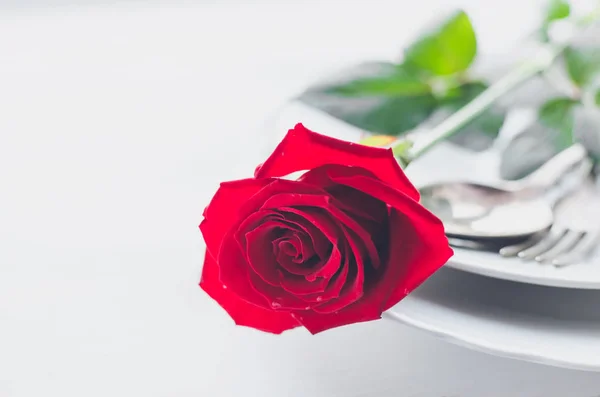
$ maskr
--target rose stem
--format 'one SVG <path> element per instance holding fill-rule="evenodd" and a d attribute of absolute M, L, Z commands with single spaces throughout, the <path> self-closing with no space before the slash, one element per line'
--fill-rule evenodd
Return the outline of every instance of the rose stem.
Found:
<path fill-rule="evenodd" d="M 423 154 L 437 144 L 456 133 L 465 125 L 483 112 L 501 97 L 539 73 L 549 68 L 557 57 L 563 52 L 567 44 L 566 42 L 559 44 L 546 44 L 534 56 L 518 66 L 496 82 L 469 103 L 414 141 L 410 142 L 410 148 L 403 150 L 410 138 L 402 139 L 394 144 L 391 148 L 399 150 L 397 154 L 401 161 L 406 165 Z M 577 27 L 585 27 L 596 21 L 599 15 L 598 9 L 593 11 L 578 22 Z"/>

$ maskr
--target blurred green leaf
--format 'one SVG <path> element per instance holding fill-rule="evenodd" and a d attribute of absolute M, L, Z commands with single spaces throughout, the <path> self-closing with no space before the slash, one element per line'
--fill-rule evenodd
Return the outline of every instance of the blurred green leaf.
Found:
<path fill-rule="evenodd" d="M 545 20 L 546 22 L 550 22 L 566 18 L 570 15 L 570 5 L 567 1 L 563 0 L 550 0 L 547 7 L 546 11 Z"/>
<path fill-rule="evenodd" d="M 597 91 L 596 92 L 594 97 L 595 103 L 596 105 L 600 107 L 600 90 L 599 90 Z"/>
<path fill-rule="evenodd" d="M 471 150 L 479 151 L 490 147 L 494 140 L 497 136 L 504 122 L 506 111 L 498 106 L 493 106 L 461 128 L 461 131 L 449 138 L 449 141 Z M 471 82 L 455 89 L 446 97 L 441 99 L 442 109 L 444 113 L 444 118 L 455 112 L 472 100 L 486 89 L 487 85 L 482 82 Z"/>
<path fill-rule="evenodd" d="M 501 177 L 511 180 L 522 178 L 538 168 L 559 152 L 572 145 L 574 141 L 574 112 L 579 103 L 571 98 L 560 98 L 549 99 L 539 110 L 537 120 L 514 137 L 503 152 L 500 169 Z"/>
<path fill-rule="evenodd" d="M 398 135 L 414 128 L 430 117 L 437 104 L 436 99 L 429 88 L 425 90 L 415 90 L 416 84 L 411 83 L 409 90 L 405 84 L 401 90 L 399 83 L 393 90 L 383 84 L 355 84 L 360 81 L 381 81 L 398 74 L 398 66 L 390 63 L 366 63 L 353 68 L 337 76 L 337 80 L 326 82 L 310 88 L 298 97 L 301 102 L 318 109 L 330 115 L 357 127 L 375 134 L 390 135 Z M 354 87 L 349 89 L 339 87 Z"/>
<path fill-rule="evenodd" d="M 431 95 L 421 95 L 417 96 L 406 96 L 375 98 L 378 102 L 361 110 L 349 110 L 343 115 L 339 115 L 343 120 L 360 128 L 371 132 L 392 135 L 397 135 L 415 128 L 429 117 L 436 107 L 436 99 Z"/>
<path fill-rule="evenodd" d="M 571 79 L 577 86 L 582 87 L 590 83 L 595 75 L 600 71 L 600 48 L 575 48 L 571 46 L 566 48 L 564 52 L 564 57 L 567 71 Z"/>
<path fill-rule="evenodd" d="M 404 157 L 412 147 L 414 143 L 408 140 L 404 140 L 393 147 L 392 150 L 395 156 L 402 157 Z"/>
<path fill-rule="evenodd" d="M 419 69 L 424 70 L 439 76 L 448 75 L 464 71 L 470 66 L 475 57 L 477 50 L 477 42 L 475 32 L 468 16 L 464 11 L 458 10 L 436 28 L 413 43 L 405 52 L 405 63 Z"/>
<path fill-rule="evenodd" d="M 539 118 L 541 123 L 548 128 L 554 131 L 551 135 L 558 147 L 565 148 L 571 145 L 574 141 L 573 133 L 574 121 L 574 116 L 573 112 L 575 107 L 579 102 L 570 98 L 555 98 L 548 101 L 539 109 Z"/>
<path fill-rule="evenodd" d="M 413 142 L 409 141 L 410 140 L 405 140 L 394 146 L 392 149 L 394 156 L 396 157 L 402 168 L 406 167 L 410 163 L 409 154 L 410 149 L 413 147 Z"/>
<path fill-rule="evenodd" d="M 425 82 L 418 78 L 406 68 L 399 64 L 396 68 L 391 68 L 381 75 L 356 79 L 337 85 L 335 85 L 327 89 L 327 93 L 348 96 L 396 96 L 419 95 L 427 94 L 431 92 L 430 86 Z"/>
<path fill-rule="evenodd" d="M 567 1 L 563 0 L 550 0 L 547 4 L 543 21 L 540 31 L 542 41 L 547 42 L 549 41 L 549 35 L 548 31 L 552 23 L 553 22 L 562 19 L 567 18 L 570 14 L 570 5 Z"/>

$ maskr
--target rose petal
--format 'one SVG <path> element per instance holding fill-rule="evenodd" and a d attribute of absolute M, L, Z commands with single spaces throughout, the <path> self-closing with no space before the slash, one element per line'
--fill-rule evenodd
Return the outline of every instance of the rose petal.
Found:
<path fill-rule="evenodd" d="M 248 279 L 255 292 L 263 297 L 264 300 L 268 301 L 268 305 L 275 310 L 282 310 L 286 311 L 293 310 L 306 310 L 310 308 L 305 301 L 304 301 L 280 287 L 273 286 L 267 283 L 255 273 L 249 271 L 248 275 Z"/>
<path fill-rule="evenodd" d="M 328 164 L 306 172 L 299 180 L 306 183 L 321 187 L 337 200 L 336 206 L 345 211 L 350 212 L 354 216 L 377 222 L 384 220 L 387 216 L 387 212 L 385 204 L 365 193 L 336 183 L 329 177 L 331 172 L 339 176 L 347 176 L 362 175 L 376 178 L 374 174 L 360 167 L 353 167 L 335 164 Z"/>
<path fill-rule="evenodd" d="M 278 239 L 279 241 L 276 240 L 277 244 L 273 244 L 274 248 L 277 247 L 278 252 L 289 257 L 296 259 L 296 257 L 300 256 L 301 249 L 301 244 L 299 239 L 295 236 L 291 236 L 283 239 Z"/>
<path fill-rule="evenodd" d="M 235 238 L 240 244 L 244 252 L 247 248 L 245 238 L 246 233 L 253 230 L 265 222 L 278 221 L 282 228 L 294 230 L 294 227 L 284 222 L 284 217 L 278 212 L 270 210 L 260 210 L 249 215 L 240 223 L 235 233 Z"/>
<path fill-rule="evenodd" d="M 398 258 L 398 263 L 404 264 L 400 283 L 396 283 L 387 301 L 382 308 L 384 311 L 395 305 L 419 286 L 438 270 L 452 257 L 453 253 L 443 232 L 443 227 L 441 223 L 435 228 L 419 219 L 413 219 L 407 216 L 405 221 L 413 226 L 414 233 L 407 233 L 410 228 L 406 227 L 391 236 L 402 236 L 402 245 L 397 249 L 402 251 L 394 254 L 391 250 L 390 263 L 394 263 Z"/>
<path fill-rule="evenodd" d="M 281 224 L 276 222 L 268 222 L 245 234 L 246 247 L 246 259 L 252 270 L 266 282 L 274 286 L 279 286 L 279 277 L 277 271 L 278 263 L 273 251 L 272 241 L 277 237 L 274 235 Z"/>
<path fill-rule="evenodd" d="M 304 209 L 299 209 L 296 207 L 316 207 L 323 208 L 327 206 L 332 197 L 323 195 L 304 194 L 282 193 L 273 196 L 266 201 L 261 208 L 262 210 L 277 209 L 281 212 L 289 212 L 294 213 L 305 218 L 319 228 L 328 239 L 332 242 L 337 241 L 337 236 L 338 228 L 331 219 L 318 212 L 313 211 L 309 212 Z"/>
<path fill-rule="evenodd" d="M 328 204 L 327 209 L 336 219 L 342 223 L 356 235 L 358 241 L 365 247 L 367 255 L 371 261 L 370 263 L 376 270 L 380 264 L 379 255 L 376 247 L 371 238 L 371 234 L 366 231 L 361 225 L 345 213 L 330 203 Z"/>
<path fill-rule="evenodd" d="M 381 180 L 402 191 L 415 200 L 419 200 L 419 193 L 403 172 L 390 149 L 376 148 L 340 140 L 316 133 L 307 129 L 301 124 L 297 124 L 294 129 L 289 130 L 287 134 L 271 155 L 255 172 L 255 178 L 276 177 L 282 177 L 298 171 L 311 170 L 326 164 L 337 164 L 361 167 L 369 170 Z"/>
<path fill-rule="evenodd" d="M 320 305 L 314 307 L 313 310 L 318 313 L 329 313 L 338 311 L 362 298 L 364 291 L 365 271 L 365 267 L 363 262 L 362 253 L 357 243 L 357 236 L 351 231 L 344 229 L 346 240 L 352 252 L 352 256 L 349 257 L 348 261 L 349 269 L 346 282 L 342 288 L 337 299 L 332 299 Z"/>
<path fill-rule="evenodd" d="M 285 212 L 281 212 L 282 216 L 284 216 L 284 222 L 288 223 L 294 227 L 301 229 L 310 240 L 310 243 L 316 254 L 321 258 L 327 258 L 331 251 L 331 242 L 323 233 L 323 232 L 307 219 L 301 216 L 299 216 L 293 213 Z"/>
<path fill-rule="evenodd" d="M 443 243 L 445 235 L 433 221 L 433 226 L 426 224 L 418 224 L 426 227 L 419 229 L 423 234 L 411 233 L 410 224 L 414 225 L 413 220 L 410 215 L 405 215 L 394 209 L 390 214 L 390 235 L 393 243 L 390 247 L 389 263 L 382 267 L 382 272 L 378 272 L 377 277 L 365 286 L 364 296 L 356 302 L 335 313 L 328 314 L 320 314 L 315 311 L 295 313 L 294 317 L 313 334 L 332 328 L 354 323 L 374 320 L 380 318 L 381 313 L 397 303 L 432 274 L 447 261 L 452 254 L 447 242 Z M 425 215 L 426 220 L 431 221 L 430 217 Z"/>
<path fill-rule="evenodd" d="M 307 296 L 302 296 L 299 298 L 312 302 L 326 302 L 334 298 L 337 298 L 340 294 L 342 289 L 346 282 L 349 271 L 349 255 L 345 255 L 339 271 L 332 277 L 324 292 L 320 294 L 316 294 Z"/>
<path fill-rule="evenodd" d="M 204 264 L 200 283 L 200 287 L 227 312 L 237 325 L 249 327 L 270 333 L 279 334 L 287 330 L 300 326 L 300 324 L 293 318 L 289 312 L 275 311 L 256 306 L 243 300 L 230 288 L 225 288 L 219 279 L 219 269 L 216 261 L 212 257 L 208 250 L 205 255 Z"/>
<path fill-rule="evenodd" d="M 305 194 L 327 194 L 324 190 L 312 185 L 297 181 L 281 179 L 267 179 L 272 182 L 265 185 L 264 188 L 259 190 L 251 197 L 246 199 L 245 203 L 240 208 L 240 217 L 244 218 L 257 211 L 262 207 L 266 200 L 275 195 L 282 193 Z"/>
<path fill-rule="evenodd" d="M 317 307 L 311 312 L 295 313 L 295 318 L 303 324 L 310 332 L 314 334 L 333 328 L 354 323 L 375 320 L 381 318 L 382 308 L 382 303 L 389 299 L 389 295 L 395 284 L 399 283 L 404 268 L 401 262 L 389 262 L 386 266 L 382 266 L 376 277 L 372 280 L 368 280 L 364 288 L 364 293 L 361 299 L 347 306 L 336 312 L 330 312 L 326 313 L 317 311 Z M 394 210 L 390 215 L 391 219 L 390 224 L 394 234 L 401 231 L 405 225 L 401 216 Z M 402 250 L 406 248 L 403 244 L 400 248 L 396 248 L 395 255 L 391 255 L 394 260 L 398 259 L 398 255 L 402 255 Z M 336 302 L 335 299 L 330 302 Z"/>
<path fill-rule="evenodd" d="M 218 257 L 220 247 L 224 237 L 229 230 L 239 221 L 239 209 L 248 199 L 254 195 L 264 187 L 274 180 L 268 179 L 245 179 L 221 183 L 219 188 L 209 204 L 204 211 L 204 218 L 199 226 L 205 241 L 207 248 L 214 257 Z"/>
<path fill-rule="evenodd" d="M 314 273 L 314 267 L 320 262 L 320 258 L 316 257 L 316 256 L 310 259 L 303 264 L 299 264 L 289 257 L 284 254 L 280 253 L 277 257 L 277 262 L 280 267 L 286 272 L 293 275 L 305 276 Z"/>
<path fill-rule="evenodd" d="M 322 278 L 326 280 L 330 280 L 338 271 L 341 264 L 342 256 L 339 249 L 334 246 L 330 256 L 320 268 L 316 266 L 316 272 L 313 268 L 313 272 L 310 274 L 311 278 Z"/>
<path fill-rule="evenodd" d="M 233 233 L 229 232 L 223 240 L 222 248 L 217 261 L 220 269 L 219 277 L 223 285 L 235 292 L 242 299 L 261 307 L 270 308 L 270 300 L 265 299 L 262 294 L 258 294 L 249 281 L 248 274 L 252 271 L 246 259 L 245 254 L 241 250 L 240 246 L 233 238 Z"/>
<path fill-rule="evenodd" d="M 371 261 L 371 265 L 376 268 L 379 266 L 379 255 L 369 233 L 363 229 L 361 225 L 335 206 L 334 200 L 331 196 L 315 195 L 293 194 L 277 194 L 265 202 L 262 208 L 280 208 L 281 211 L 293 212 L 306 217 L 318 214 L 308 209 L 300 210 L 293 208 L 299 206 L 320 208 L 328 213 L 334 218 L 349 228 L 358 237 L 357 240 L 365 247 Z M 328 235 L 326 231 L 323 232 Z"/>
<path fill-rule="evenodd" d="M 322 278 L 317 279 L 313 282 L 308 282 L 304 277 L 300 276 L 294 276 L 289 274 L 287 275 L 282 275 L 280 281 L 281 287 L 288 292 L 302 299 L 301 295 L 306 295 L 320 293 L 324 292 L 327 286 L 329 280 Z"/>
<path fill-rule="evenodd" d="M 335 260 L 331 260 L 334 255 L 335 248 L 338 242 L 338 236 L 340 229 L 329 217 L 315 209 L 300 209 L 289 207 L 284 207 L 280 210 L 287 216 L 294 214 L 305 218 L 323 231 L 323 232 L 332 243 L 333 248 L 328 258 L 321 267 L 313 267 L 311 272 L 306 275 L 307 281 L 313 281 L 318 277 L 322 277 L 328 279 L 332 277 L 336 272 L 338 268 L 338 264 Z"/>
<path fill-rule="evenodd" d="M 295 262 L 300 263 L 307 260 L 311 258 L 316 254 L 310 236 L 308 236 L 304 233 L 296 233 L 291 240 L 293 243 L 297 244 L 296 248 L 298 253 L 294 259 Z"/>
<path fill-rule="evenodd" d="M 369 193 L 398 210 L 408 221 L 412 227 L 413 233 L 407 233 L 410 229 L 406 227 L 390 232 L 391 249 L 395 247 L 393 241 L 409 240 L 412 245 L 404 247 L 403 255 L 403 265 L 406 269 L 402 277 L 402 282 L 397 284 L 386 304 L 384 310 L 399 302 L 406 295 L 411 292 L 447 262 L 453 254 L 444 231 L 443 224 L 439 219 L 420 204 L 409 197 L 377 180 L 360 176 L 333 178 L 338 182 Z M 399 253 L 395 258 L 400 258 Z M 390 225 L 394 224 L 391 220 Z M 393 251 L 390 255 L 394 256 Z"/>

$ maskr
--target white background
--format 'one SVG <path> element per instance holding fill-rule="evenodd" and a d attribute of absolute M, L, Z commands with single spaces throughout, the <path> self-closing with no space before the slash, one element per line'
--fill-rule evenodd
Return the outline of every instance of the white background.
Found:
<path fill-rule="evenodd" d="M 264 139 L 259 125 L 285 100 L 313 80 L 339 68 L 366 59 L 393 59 L 424 22 L 459 3 L 439 0 L 379 1 L 146 2 L 22 1 L 0 1 L 0 397 L 122 397 L 297 397 L 590 397 L 600 395 L 600 374 L 569 371 L 492 357 L 451 345 L 416 330 L 386 321 L 351 326 L 312 336 L 300 329 L 277 337 L 234 326 L 226 314 L 197 287 L 204 248 L 197 227 L 203 209 L 220 181 L 250 174 L 260 160 Z M 509 49 L 535 19 L 539 1 L 470 1 L 459 2 L 468 6 L 486 51 L 499 53 Z"/>

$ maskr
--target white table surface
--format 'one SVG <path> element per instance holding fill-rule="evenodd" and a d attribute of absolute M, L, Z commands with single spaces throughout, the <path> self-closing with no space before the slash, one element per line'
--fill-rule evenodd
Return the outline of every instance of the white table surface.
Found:
<path fill-rule="evenodd" d="M 386 321 L 351 326 L 312 336 L 300 329 L 277 337 L 234 326 L 226 314 L 197 287 L 204 247 L 197 227 L 204 207 L 219 181 L 249 174 L 260 159 L 258 125 L 283 100 L 323 74 L 364 59 L 390 59 L 425 20 L 455 3 L 441 0 L 381 1 L 146 2 L 22 1 L 0 1 L 0 397 L 198 397 L 337 397 L 590 397 L 600 395 L 600 374 L 570 371 L 502 359 L 456 347 L 417 330 Z M 508 47 L 534 18 L 538 1 L 484 2 L 473 0 L 460 2 L 469 5 L 486 48 L 497 52 Z"/>

